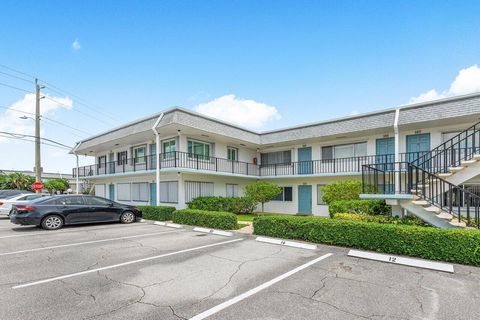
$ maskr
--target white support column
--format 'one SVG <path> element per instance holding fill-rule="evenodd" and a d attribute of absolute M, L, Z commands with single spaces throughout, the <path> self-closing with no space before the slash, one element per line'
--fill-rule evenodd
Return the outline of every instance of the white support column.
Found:
<path fill-rule="evenodd" d="M 80 189 L 79 184 L 80 186 L 79 181 L 79 159 L 77 154 L 75 154 L 76 158 L 76 194 L 80 194 L 79 189 Z"/>
<path fill-rule="evenodd" d="M 400 162 L 399 145 L 400 140 L 399 139 L 398 121 L 399 121 L 400 108 L 399 108 L 395 111 L 394 127 L 394 131 L 395 153 L 395 168 L 396 172 L 395 173 L 395 193 L 397 194 L 401 192 L 400 183 L 400 171 L 401 167 L 399 163 Z"/>

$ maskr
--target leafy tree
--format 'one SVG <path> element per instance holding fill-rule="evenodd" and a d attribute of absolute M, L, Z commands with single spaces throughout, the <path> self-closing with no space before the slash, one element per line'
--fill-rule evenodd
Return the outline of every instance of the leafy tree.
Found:
<path fill-rule="evenodd" d="M 44 188 L 48 190 L 51 194 L 52 193 L 56 191 L 60 191 L 62 192 L 68 189 L 69 187 L 69 183 L 66 179 L 58 178 L 54 178 L 52 179 L 48 179 L 44 184 Z"/>
<path fill-rule="evenodd" d="M 252 199 L 256 203 L 262 203 L 262 212 L 264 212 L 264 203 L 268 202 L 274 198 L 282 192 L 282 188 L 275 184 L 268 182 L 260 181 L 253 184 L 245 186 L 245 197 Z"/>
<path fill-rule="evenodd" d="M 31 185 L 35 182 L 35 178 L 31 176 L 20 173 L 15 172 L 13 173 L 0 175 L 0 188 L 3 189 L 10 189 L 27 190 L 31 190 Z"/>
<path fill-rule="evenodd" d="M 358 180 L 341 180 L 322 187 L 322 191 L 323 193 L 322 198 L 325 203 L 329 204 L 334 201 L 345 200 L 358 200 L 359 196 L 362 192 L 362 181 Z M 365 189 L 365 193 L 373 193 L 375 188 L 371 185 L 367 185 Z"/>

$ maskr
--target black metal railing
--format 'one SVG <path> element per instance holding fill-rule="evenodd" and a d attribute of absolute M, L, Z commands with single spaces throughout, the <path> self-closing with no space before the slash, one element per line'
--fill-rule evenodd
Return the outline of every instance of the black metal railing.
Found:
<path fill-rule="evenodd" d="M 477 123 L 446 141 L 430 151 L 415 159 L 412 163 L 433 173 L 448 172 L 449 168 L 459 166 L 462 160 L 468 160 L 472 158 L 472 156 L 480 152 L 480 123 Z"/>
<path fill-rule="evenodd" d="M 234 161 L 223 158 L 195 154 L 177 151 L 177 152 L 164 153 L 160 154 L 160 168 L 178 168 L 219 172 L 252 176 L 272 176 L 309 175 L 347 173 L 358 174 L 362 172 L 362 165 L 376 163 L 383 164 L 395 162 L 395 154 L 376 155 L 331 159 L 304 161 L 270 164 L 257 164 L 238 161 Z M 115 161 L 100 163 L 79 167 L 79 177 L 85 177 L 112 174 L 147 171 L 156 169 L 156 155 L 149 155 L 140 157 L 124 159 L 121 161 Z M 416 153 L 402 153 L 399 155 L 400 161 L 409 161 L 409 159 L 417 159 L 422 153 L 414 152 Z M 74 167 L 72 175 L 76 176 L 76 170 Z"/>
<path fill-rule="evenodd" d="M 388 194 L 411 194 L 419 196 L 433 205 L 449 213 L 458 221 L 466 220 L 467 225 L 474 226 L 480 229 L 480 196 L 438 177 L 437 175 L 415 165 L 409 162 L 395 162 L 397 163 L 376 164 L 364 165 L 362 169 L 363 193 Z"/>

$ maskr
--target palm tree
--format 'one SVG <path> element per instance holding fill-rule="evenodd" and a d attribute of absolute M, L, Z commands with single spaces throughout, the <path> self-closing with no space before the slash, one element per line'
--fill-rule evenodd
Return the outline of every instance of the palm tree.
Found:
<path fill-rule="evenodd" d="M 10 189 L 27 190 L 31 190 L 31 185 L 35 182 L 35 178 L 31 176 L 16 172 L 9 174 L 0 176 L 0 188 L 3 189 Z"/>

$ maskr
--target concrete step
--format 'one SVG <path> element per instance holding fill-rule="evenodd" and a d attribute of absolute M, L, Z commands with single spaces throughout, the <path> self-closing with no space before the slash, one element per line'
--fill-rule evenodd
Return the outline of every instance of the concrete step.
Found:
<path fill-rule="evenodd" d="M 437 217 L 438 218 L 448 220 L 450 220 L 454 217 L 451 214 L 444 211 L 441 211 L 440 213 L 436 215 Z"/>
<path fill-rule="evenodd" d="M 462 166 L 466 166 L 476 163 L 477 161 L 476 159 L 473 159 L 469 160 L 462 160 L 461 163 Z"/>
<path fill-rule="evenodd" d="M 415 200 L 411 202 L 416 205 L 425 206 L 429 204 L 429 202 L 425 200 Z"/>
<path fill-rule="evenodd" d="M 466 223 L 464 221 L 460 221 L 459 223 L 458 219 L 455 219 L 449 222 L 449 223 L 454 226 L 464 228 L 466 227 Z"/>
<path fill-rule="evenodd" d="M 464 167 L 463 166 L 460 166 L 456 167 L 449 167 L 449 171 L 452 173 L 458 172 L 464 169 Z"/>
<path fill-rule="evenodd" d="M 476 154 L 472 156 L 472 159 L 479 160 L 480 160 L 480 154 Z"/>
<path fill-rule="evenodd" d="M 437 214 L 443 211 L 439 208 L 435 206 L 429 206 L 431 207 L 426 207 L 425 210 Z"/>
<path fill-rule="evenodd" d="M 447 172 L 449 173 L 438 173 L 437 176 L 441 178 L 446 178 L 451 176 L 454 174 L 451 172 Z"/>

